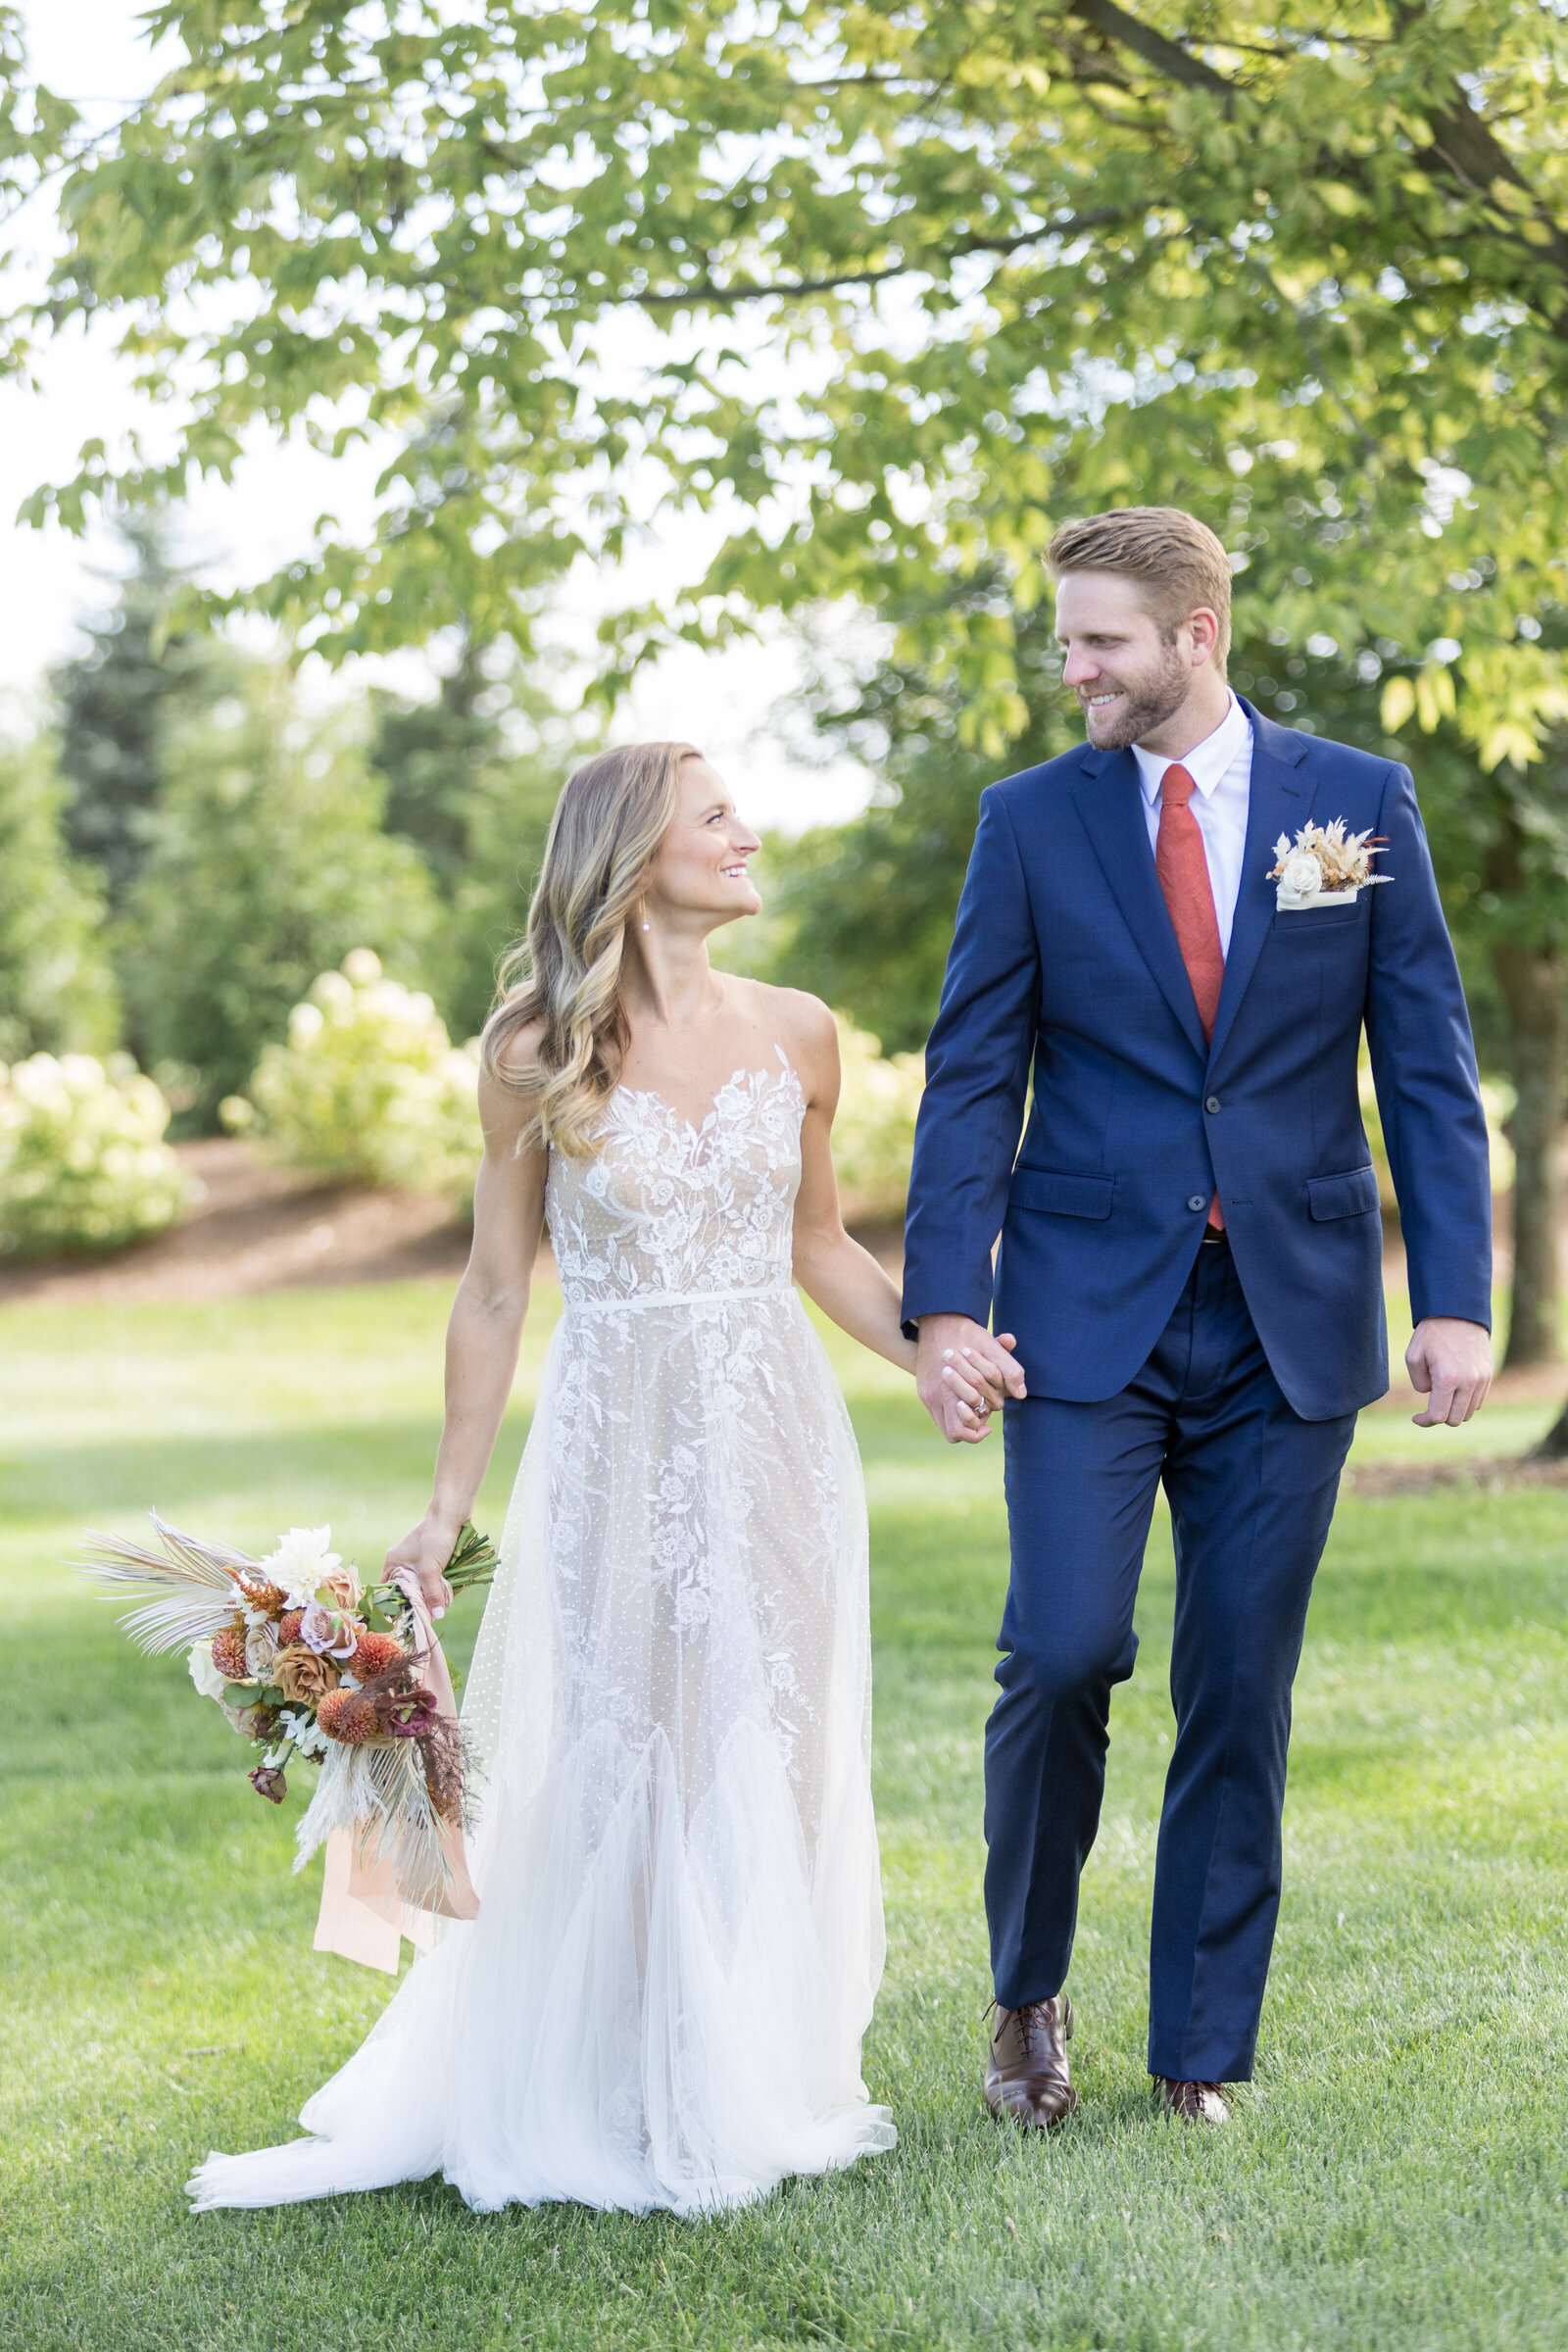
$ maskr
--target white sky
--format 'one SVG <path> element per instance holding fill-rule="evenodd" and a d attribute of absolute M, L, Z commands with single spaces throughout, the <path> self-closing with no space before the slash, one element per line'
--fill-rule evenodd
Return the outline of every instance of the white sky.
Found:
<path fill-rule="evenodd" d="M 13 723 L 41 706 L 45 672 L 79 642 L 74 623 L 104 600 L 99 573 L 114 566 L 114 550 L 103 540 L 19 526 L 12 519 L 24 498 L 41 482 L 71 476 L 81 442 L 95 435 L 113 443 L 139 421 L 152 422 L 103 343 L 74 333 L 46 355 L 39 393 L 0 384 L 0 689 Z M 871 778 L 857 762 L 842 760 L 822 767 L 793 760 L 767 717 L 772 704 L 800 679 L 800 658 L 788 633 L 774 633 L 767 642 L 709 656 L 685 647 L 665 656 L 638 684 L 614 725 L 618 739 L 680 736 L 700 741 L 724 771 L 746 815 L 755 823 L 797 828 L 849 816 L 864 804 Z M 223 585 L 261 578 L 305 545 L 313 516 L 329 509 L 349 527 L 368 508 L 376 460 L 365 453 L 337 462 L 293 446 L 257 447 L 230 490 L 203 489 L 187 508 L 188 551 Z M 137 0 L 23 0 L 35 72 L 56 91 L 78 102 L 94 121 L 111 122 L 155 79 L 155 59 L 137 27 Z M 639 581 L 655 573 L 695 576 L 705 554 L 695 529 L 675 519 L 662 542 L 637 561 Z M 50 212 L 40 204 L 26 223 L 23 250 L 46 256 L 53 226 Z M 411 659 L 393 673 L 412 687 L 427 672 Z M 596 610 L 618 600 L 612 583 L 595 593 Z"/>

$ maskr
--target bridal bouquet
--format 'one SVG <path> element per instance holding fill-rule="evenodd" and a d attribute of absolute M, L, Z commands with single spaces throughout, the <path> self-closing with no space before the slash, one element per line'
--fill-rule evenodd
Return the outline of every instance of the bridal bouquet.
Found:
<path fill-rule="evenodd" d="M 191 1680 L 261 1757 L 248 1776 L 260 1795 L 280 1803 L 293 1760 L 319 1764 L 319 1777 L 297 1831 L 299 1870 L 321 1843 L 348 1835 L 353 1849 L 344 1874 L 352 1897 L 468 1917 L 474 1904 L 463 1859 L 462 1833 L 471 1817 L 470 1778 L 447 1668 L 415 1571 L 369 1584 L 330 1546 L 330 1528 L 291 1529 L 262 1560 L 172 1528 L 153 1512 L 160 1549 L 113 1538 L 94 1538 L 82 1571 L 115 1591 L 138 1590 L 145 1597 L 120 1622 L 149 1655 L 188 1646 Z M 454 1593 L 488 1583 L 497 1565 L 495 1549 L 468 1524 L 464 1528 L 445 1572 Z"/>

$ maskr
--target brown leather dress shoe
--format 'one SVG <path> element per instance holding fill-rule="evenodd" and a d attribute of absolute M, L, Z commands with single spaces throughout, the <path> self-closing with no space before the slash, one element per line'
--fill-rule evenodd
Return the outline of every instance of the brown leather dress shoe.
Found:
<path fill-rule="evenodd" d="M 1012 2011 L 996 2005 L 984 2075 L 985 2100 L 994 2118 L 1014 2120 L 1026 2130 L 1054 2130 L 1076 2107 L 1079 2099 L 1071 2082 L 1065 2045 L 1074 2031 L 1070 2000 L 1064 1993 Z"/>
<path fill-rule="evenodd" d="M 1193 2081 L 1177 2081 L 1155 2077 L 1154 2082 L 1158 2097 L 1165 2112 L 1185 2123 L 1216 2125 L 1230 2121 L 1231 2110 L 1218 2083 Z"/>

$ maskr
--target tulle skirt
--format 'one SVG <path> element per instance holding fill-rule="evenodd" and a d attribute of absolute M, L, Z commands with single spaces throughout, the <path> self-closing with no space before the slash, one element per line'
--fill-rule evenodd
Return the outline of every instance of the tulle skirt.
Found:
<path fill-rule="evenodd" d="M 309 2138 L 239 2156 L 211 2155 L 188 2185 L 196 2210 L 282 2203 L 442 2174 L 477 2211 L 552 2199 L 693 2215 L 749 2202 L 790 2176 L 839 2168 L 895 2143 L 889 2111 L 867 2104 L 858 2055 L 883 1965 L 883 1932 L 869 1775 L 869 1667 L 864 1497 L 855 1441 L 830 1366 L 792 1291 L 566 1313 L 557 1329 L 463 1709 L 487 1774 L 473 1857 L 479 1918 L 444 1926 L 361 2048 L 302 2111 Z"/>

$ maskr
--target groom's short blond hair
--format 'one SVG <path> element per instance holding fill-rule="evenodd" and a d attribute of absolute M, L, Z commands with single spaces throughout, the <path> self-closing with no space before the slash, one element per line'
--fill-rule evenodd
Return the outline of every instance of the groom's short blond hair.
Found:
<path fill-rule="evenodd" d="M 1054 578 L 1069 571 L 1109 571 L 1135 580 L 1166 638 L 1199 606 L 1213 610 L 1219 623 L 1217 658 L 1222 671 L 1230 646 L 1231 569 L 1225 550 L 1216 534 L 1193 514 L 1167 506 L 1120 509 L 1063 524 L 1054 533 L 1045 556 Z"/>

